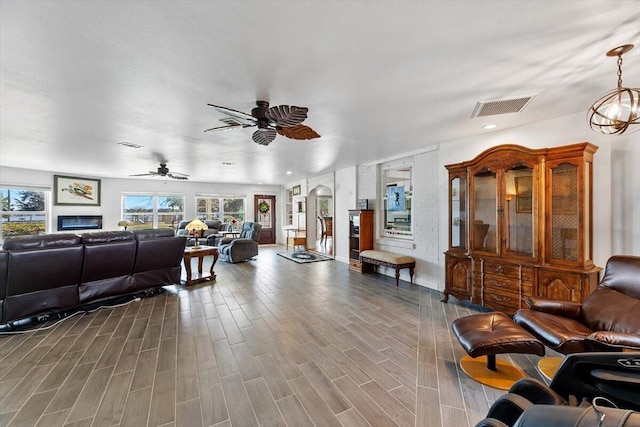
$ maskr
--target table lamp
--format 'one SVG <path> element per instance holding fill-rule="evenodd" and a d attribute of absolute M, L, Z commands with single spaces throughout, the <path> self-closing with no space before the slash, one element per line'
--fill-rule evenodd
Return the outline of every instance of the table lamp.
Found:
<path fill-rule="evenodd" d="M 120 226 L 124 227 L 125 232 L 126 231 L 128 226 L 132 226 L 133 224 L 134 223 L 128 220 L 122 220 L 118 222 L 117 225 Z"/>
<path fill-rule="evenodd" d="M 200 248 L 198 241 L 199 235 L 202 230 L 208 229 L 208 226 L 200 220 L 196 218 L 184 227 L 189 231 L 189 235 L 193 232 L 195 238 L 195 242 L 194 249 Z"/>

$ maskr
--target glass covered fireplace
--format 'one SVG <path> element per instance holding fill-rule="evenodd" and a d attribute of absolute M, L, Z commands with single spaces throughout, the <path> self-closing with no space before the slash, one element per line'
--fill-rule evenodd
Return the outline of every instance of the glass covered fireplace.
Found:
<path fill-rule="evenodd" d="M 90 230 L 95 229 L 102 229 L 102 215 L 77 215 L 75 216 L 58 216 L 58 231 Z"/>

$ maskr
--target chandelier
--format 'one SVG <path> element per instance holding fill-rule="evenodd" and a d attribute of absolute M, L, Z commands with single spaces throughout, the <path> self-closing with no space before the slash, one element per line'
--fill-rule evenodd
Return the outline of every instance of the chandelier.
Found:
<path fill-rule="evenodd" d="M 594 102 L 588 112 L 588 121 L 591 128 L 604 134 L 624 134 L 628 129 L 628 133 L 632 133 L 640 129 L 640 91 L 638 88 L 628 88 L 622 87 L 622 74 L 621 67 L 623 54 L 634 48 L 633 44 L 622 45 L 607 52 L 606 56 L 612 57 L 617 56 L 618 78 L 618 83 L 617 88 L 607 93 Z"/>

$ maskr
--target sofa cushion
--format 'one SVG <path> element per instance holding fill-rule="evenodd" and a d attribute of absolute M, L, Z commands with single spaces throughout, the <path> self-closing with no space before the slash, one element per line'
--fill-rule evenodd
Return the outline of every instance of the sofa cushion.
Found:
<path fill-rule="evenodd" d="M 3 245 L 3 249 L 8 250 L 15 250 L 59 247 L 77 245 L 81 243 L 79 235 L 71 233 L 58 233 L 56 234 L 21 236 L 11 236 L 6 238 Z"/>

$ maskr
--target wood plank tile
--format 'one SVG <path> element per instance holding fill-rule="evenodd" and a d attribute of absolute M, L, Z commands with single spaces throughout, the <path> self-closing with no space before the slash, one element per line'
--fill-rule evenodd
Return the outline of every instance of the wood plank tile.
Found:
<path fill-rule="evenodd" d="M 258 426 L 250 401 L 243 384 L 240 374 L 238 373 L 221 377 L 221 383 L 224 393 L 230 420 L 232 425 L 245 426 Z"/>
<path fill-rule="evenodd" d="M 231 349 L 239 369 L 241 375 L 244 382 L 246 382 L 260 377 L 261 373 L 256 364 L 247 344 L 243 342 L 231 345 Z"/>
<path fill-rule="evenodd" d="M 113 371 L 113 367 L 100 369 L 94 370 L 91 374 L 74 405 L 67 419 L 67 423 L 75 422 L 87 418 L 94 417 L 99 407 Z"/>
<path fill-rule="evenodd" d="M 114 375 L 119 374 L 125 372 L 134 371 L 135 369 L 142 344 L 142 339 L 126 341 L 122 351 L 118 360 L 114 371 Z"/>
<path fill-rule="evenodd" d="M 360 387 L 353 382 L 349 377 L 345 376 L 334 381 L 335 384 L 362 416 L 373 426 L 398 426 Z"/>
<path fill-rule="evenodd" d="M 73 407 L 85 384 L 88 380 L 95 364 L 93 363 L 87 363 L 89 364 L 76 365 L 66 379 L 46 411 L 46 413 L 52 413 L 72 408 Z"/>
<path fill-rule="evenodd" d="M 152 388 L 150 387 L 133 391 L 128 394 L 125 406 L 121 420 L 120 427 L 138 427 L 147 425 L 152 393 Z"/>
<path fill-rule="evenodd" d="M 177 404 L 176 409 L 176 421 L 175 423 L 176 427 L 203 427 L 203 422 L 200 398 L 190 400 L 186 401 Z"/>
<path fill-rule="evenodd" d="M 270 391 L 274 399 L 278 400 L 292 394 L 293 392 L 287 381 L 272 358 L 269 354 L 255 356 L 255 360 Z"/>
<path fill-rule="evenodd" d="M 371 426 L 358 411 L 354 408 L 353 408 L 337 415 L 337 417 L 341 424 L 345 427 L 369 427 Z"/>
<path fill-rule="evenodd" d="M 275 402 L 273 399 L 265 382 L 262 378 L 256 378 L 256 379 L 249 381 L 244 384 L 258 422 L 262 426 L 286 426 L 285 422 L 281 415 Z"/>
<path fill-rule="evenodd" d="M 358 350 L 354 348 L 350 350 L 344 351 L 345 355 L 353 361 L 373 379 L 381 385 L 387 390 L 389 390 L 398 387 L 400 383 L 379 366 L 371 361 L 371 360 Z"/>
<path fill-rule="evenodd" d="M 156 367 L 156 373 L 168 370 L 175 370 L 176 365 L 177 351 L 177 340 L 174 336 L 160 341 L 159 349 L 158 354 L 158 359 Z"/>
<path fill-rule="evenodd" d="M 177 360 L 176 398 L 176 402 L 179 403 L 194 399 L 199 397 L 199 389 L 197 367 L 194 356 L 190 358 L 182 358 Z"/>
<path fill-rule="evenodd" d="M 41 416 L 53 398 L 56 392 L 55 390 L 34 394 L 30 397 L 7 426 L 14 427 L 30 427 L 36 425 Z"/>
<path fill-rule="evenodd" d="M 347 410 L 352 407 L 351 405 L 344 397 L 333 383 L 331 379 L 324 373 L 318 365 L 313 362 L 308 363 L 300 366 L 303 373 L 306 378 L 329 407 L 335 415 Z"/>
<path fill-rule="evenodd" d="M 239 367 L 238 367 L 234 356 L 228 341 L 225 340 L 215 341 L 213 348 L 216 362 L 219 373 L 221 377 L 239 372 Z"/>
<path fill-rule="evenodd" d="M 152 349 L 140 352 L 136 365 L 131 386 L 131 391 L 145 388 L 152 387 L 155 376 L 158 348 Z"/>
<path fill-rule="evenodd" d="M 93 426 L 103 426 L 108 427 L 120 423 L 131 381 L 133 376 L 133 372 L 126 372 L 121 374 L 112 376 L 110 380 L 100 404 L 98 411 L 95 416 Z"/>
<path fill-rule="evenodd" d="M 164 370 L 166 371 L 157 372 L 155 376 L 150 406 L 148 426 L 153 427 L 159 426 L 170 422 L 175 421 L 176 393 L 176 370 Z"/>
<path fill-rule="evenodd" d="M 65 410 L 49 414 L 45 414 L 41 416 L 41 417 L 35 425 L 35 427 L 61 427 L 63 426 L 68 415 L 70 411 L 70 409 Z M 0 425 L 7 425 L 2 423 L 2 420 L 0 420 Z"/>
<path fill-rule="evenodd" d="M 18 384 L 11 388 L 11 392 L 4 397 L 0 403 L 0 413 L 10 412 L 19 410 L 25 402 L 29 399 L 31 395 L 39 386 L 47 372 L 49 372 L 53 367 L 53 365 L 42 365 L 32 368 L 21 380 L 15 379 Z"/>
<path fill-rule="evenodd" d="M 415 416 L 407 412 L 404 406 L 389 393 L 374 381 L 373 381 L 361 386 L 361 387 L 369 396 L 373 400 L 400 426 L 409 427 L 413 427 L 415 423 Z"/>
<path fill-rule="evenodd" d="M 299 377 L 290 381 L 291 386 L 295 392 L 296 396 L 316 426 L 340 426 L 340 423 L 331 410 L 305 377 Z"/>
<path fill-rule="evenodd" d="M 290 395 L 276 402 L 288 426 L 310 426 L 314 424 L 309 417 L 309 416 L 295 395 Z"/>
<path fill-rule="evenodd" d="M 422 427 L 443 426 L 440 414 L 440 399 L 438 390 L 419 386 L 417 388 L 417 395 L 416 402 L 417 400 L 416 417 L 416 427 Z"/>

